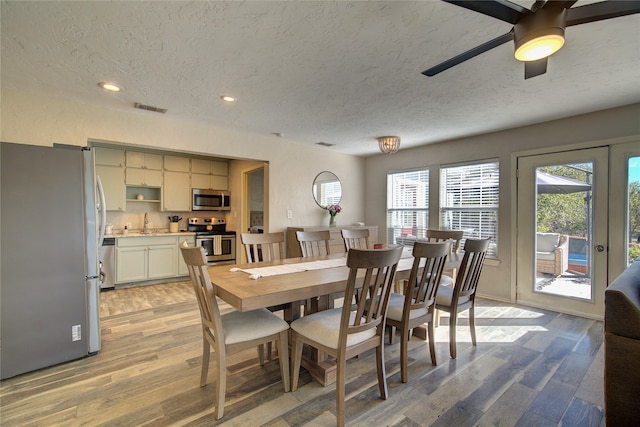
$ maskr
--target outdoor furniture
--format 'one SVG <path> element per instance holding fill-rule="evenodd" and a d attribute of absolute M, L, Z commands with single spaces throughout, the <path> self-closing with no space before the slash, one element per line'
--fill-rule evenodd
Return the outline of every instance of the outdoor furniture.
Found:
<path fill-rule="evenodd" d="M 536 251 L 537 269 L 538 272 L 558 276 L 562 275 L 568 268 L 569 256 L 569 236 L 557 233 L 537 233 Z"/>

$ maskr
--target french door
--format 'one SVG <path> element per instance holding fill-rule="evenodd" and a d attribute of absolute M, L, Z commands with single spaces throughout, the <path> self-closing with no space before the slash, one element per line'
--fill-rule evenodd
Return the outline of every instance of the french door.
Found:
<path fill-rule="evenodd" d="M 518 162 L 516 299 L 520 303 L 593 318 L 602 318 L 604 311 L 604 290 L 607 284 L 608 248 L 608 175 L 609 151 L 607 147 L 594 148 L 539 155 L 518 157 Z"/>

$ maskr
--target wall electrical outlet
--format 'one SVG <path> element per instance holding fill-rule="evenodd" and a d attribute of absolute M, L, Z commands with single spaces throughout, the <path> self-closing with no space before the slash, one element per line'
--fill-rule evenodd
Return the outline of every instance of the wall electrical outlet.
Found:
<path fill-rule="evenodd" d="M 82 339 L 81 332 L 81 325 L 73 325 L 72 328 L 72 341 L 79 341 Z"/>
<path fill-rule="evenodd" d="M 288 219 L 292 219 L 293 215 L 293 213 L 291 209 L 288 209 L 287 212 L 287 217 Z"/>
<path fill-rule="evenodd" d="M 129 222 L 128 221 L 125 225 L 125 226 L 127 229 L 131 229 L 131 223 Z"/>

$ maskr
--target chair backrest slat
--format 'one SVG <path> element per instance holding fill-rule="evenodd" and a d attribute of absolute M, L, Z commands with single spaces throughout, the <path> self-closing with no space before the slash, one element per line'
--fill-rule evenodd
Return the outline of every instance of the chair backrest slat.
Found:
<path fill-rule="evenodd" d="M 343 305 L 341 322 L 340 341 L 341 345 L 345 345 L 349 334 L 361 332 L 378 327 L 377 334 L 382 335 L 382 326 L 385 319 L 391 289 L 394 282 L 398 262 L 402 253 L 402 247 L 398 246 L 380 250 L 367 250 L 353 249 L 349 251 L 347 258 L 347 266 L 350 270 L 346 288 L 344 301 L 352 301 L 356 287 L 362 284 L 362 297 L 357 300 L 355 310 L 349 302 Z"/>
<path fill-rule="evenodd" d="M 206 255 L 203 247 L 190 247 L 180 246 L 181 252 L 187 266 L 200 311 L 203 331 L 211 336 L 214 340 L 224 335 L 221 317 L 215 294 L 215 288 L 210 280 Z"/>
<path fill-rule="evenodd" d="M 461 242 L 464 233 L 463 230 L 442 230 L 428 229 L 426 232 L 426 237 L 428 241 L 433 242 L 438 242 L 452 240 L 451 253 L 458 254 L 460 249 Z"/>
<path fill-rule="evenodd" d="M 251 263 L 263 261 L 269 261 L 283 259 L 285 258 L 284 244 L 285 240 L 284 232 L 278 232 L 274 233 L 242 233 L 241 238 L 242 242 L 245 247 L 248 262 Z"/>
<path fill-rule="evenodd" d="M 369 235 L 370 237 L 369 229 L 365 228 L 361 229 L 342 229 L 341 232 L 343 239 L 345 243 L 345 249 L 347 253 L 351 248 L 361 249 L 369 249 Z"/>
<path fill-rule="evenodd" d="M 302 254 L 303 257 L 320 256 L 330 254 L 330 247 L 329 242 L 331 237 L 329 231 L 323 230 L 325 231 L 297 231 L 296 236 L 299 243 Z"/>
<path fill-rule="evenodd" d="M 471 239 L 467 239 L 465 243 L 464 254 L 459 271 L 456 277 L 454 288 L 453 303 L 455 304 L 458 298 L 463 297 L 471 296 L 475 295 L 480 276 L 488 248 L 490 239 L 483 239 L 479 240 Z"/>
<path fill-rule="evenodd" d="M 440 242 L 415 242 L 413 249 L 414 261 L 408 282 L 406 283 L 405 294 L 405 307 L 404 312 L 407 317 L 409 314 L 407 309 L 427 308 L 433 306 L 444 267 L 451 250 L 451 242 L 448 240 Z"/>

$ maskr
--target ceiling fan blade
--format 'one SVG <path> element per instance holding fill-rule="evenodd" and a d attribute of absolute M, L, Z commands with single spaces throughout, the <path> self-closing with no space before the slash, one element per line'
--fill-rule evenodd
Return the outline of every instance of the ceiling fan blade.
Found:
<path fill-rule="evenodd" d="M 513 40 L 513 28 L 511 31 L 465 52 L 426 70 L 421 73 L 430 77 L 431 77 L 454 66 L 459 64 L 496 47 Z"/>
<path fill-rule="evenodd" d="M 529 12 L 529 10 L 519 5 L 506 0 L 480 1 L 470 1 L 444 0 L 443 1 L 468 9 L 515 25 L 522 17 L 525 13 Z"/>
<path fill-rule="evenodd" d="M 640 1 L 605 1 L 567 9 L 567 26 L 571 26 L 633 14 L 640 13 Z"/>
<path fill-rule="evenodd" d="M 540 75 L 545 74 L 547 69 L 547 58 L 543 58 L 535 61 L 531 61 L 525 62 L 525 80 Z"/>

